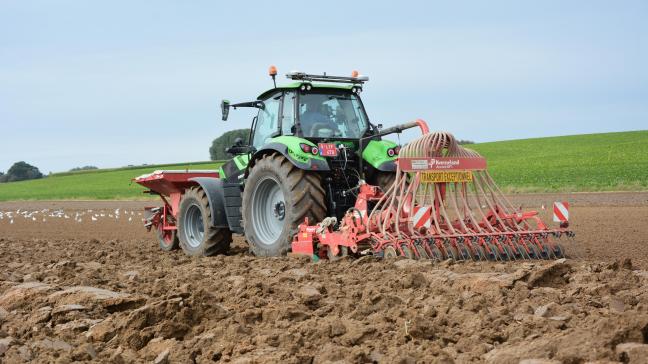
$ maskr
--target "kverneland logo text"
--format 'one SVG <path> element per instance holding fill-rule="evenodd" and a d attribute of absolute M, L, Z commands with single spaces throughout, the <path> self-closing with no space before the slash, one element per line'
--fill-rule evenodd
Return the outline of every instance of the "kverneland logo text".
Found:
<path fill-rule="evenodd" d="M 461 163 L 458 159 L 446 159 L 442 160 L 434 159 L 434 158 L 429 160 L 429 164 L 430 168 L 439 167 L 448 168 L 452 167 L 457 166 Z"/>

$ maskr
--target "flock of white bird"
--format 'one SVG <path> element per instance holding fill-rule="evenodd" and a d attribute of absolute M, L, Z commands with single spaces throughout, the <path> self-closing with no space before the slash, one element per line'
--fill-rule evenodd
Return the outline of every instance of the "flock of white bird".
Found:
<path fill-rule="evenodd" d="M 14 211 L 0 211 L 0 222 L 4 221 L 13 224 L 16 219 L 21 218 L 27 221 L 40 222 L 46 222 L 50 219 L 71 219 L 79 224 L 85 221 L 95 222 L 101 219 L 114 219 L 118 220 L 123 219 L 129 223 L 134 221 L 138 216 L 142 216 L 142 212 L 117 209 L 113 210 L 101 210 L 97 211 L 90 209 L 71 212 L 66 212 L 62 209 L 50 210 L 51 209 L 34 210 L 34 211 L 18 209 Z"/>

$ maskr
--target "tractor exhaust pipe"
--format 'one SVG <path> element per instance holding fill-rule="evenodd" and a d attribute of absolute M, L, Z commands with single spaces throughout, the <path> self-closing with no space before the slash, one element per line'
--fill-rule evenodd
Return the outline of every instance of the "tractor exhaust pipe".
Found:
<path fill-rule="evenodd" d="M 407 123 L 397 125 L 383 130 L 376 134 L 366 137 L 359 139 L 359 148 L 358 150 L 360 171 L 364 178 L 364 167 L 362 155 L 364 150 L 364 143 L 365 139 L 371 139 L 376 137 L 380 137 L 395 133 L 400 133 L 405 130 L 417 127 L 421 128 L 421 133 L 424 135 L 429 133 L 429 128 L 427 124 L 424 120 L 420 119 L 416 119 L 415 121 Z"/>

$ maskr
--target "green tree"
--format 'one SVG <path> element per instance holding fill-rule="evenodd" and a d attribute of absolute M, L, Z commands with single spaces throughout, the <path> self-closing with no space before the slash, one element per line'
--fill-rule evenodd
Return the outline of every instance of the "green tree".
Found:
<path fill-rule="evenodd" d="M 210 158 L 212 160 L 224 160 L 232 157 L 225 152 L 225 148 L 233 146 L 237 138 L 241 138 L 244 144 L 247 144 L 250 129 L 239 129 L 226 132 L 217 138 L 213 140 L 211 147 L 209 148 Z"/>
<path fill-rule="evenodd" d="M 37 167 L 31 165 L 23 161 L 15 163 L 4 175 L 0 176 L 0 182 L 10 182 L 26 180 L 37 179 L 42 178 L 43 174 L 39 171 Z"/>
<path fill-rule="evenodd" d="M 98 167 L 89 165 L 88 165 L 81 167 L 77 167 L 70 169 L 70 172 L 79 171 L 91 170 L 95 170 L 99 168 Z"/>
<path fill-rule="evenodd" d="M 474 144 L 474 141 L 468 140 L 458 139 L 457 142 L 461 145 Z"/>

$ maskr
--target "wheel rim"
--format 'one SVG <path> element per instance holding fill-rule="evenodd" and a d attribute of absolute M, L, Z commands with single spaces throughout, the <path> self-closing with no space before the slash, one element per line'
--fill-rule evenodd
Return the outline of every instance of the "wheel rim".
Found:
<path fill-rule="evenodd" d="M 202 213 L 200 207 L 194 204 L 188 207 L 187 211 L 184 216 L 183 224 L 185 229 L 184 230 L 185 239 L 189 245 L 193 248 L 199 247 L 202 242 L 204 237 L 204 226 Z"/>
<path fill-rule="evenodd" d="M 166 246 L 171 246 L 174 240 L 174 230 L 164 230 L 162 226 L 162 224 L 160 224 L 158 228 L 158 236 L 163 244 Z"/>
<path fill-rule="evenodd" d="M 279 239 L 285 223 L 286 208 L 283 191 L 277 180 L 272 177 L 266 177 L 260 181 L 257 188 L 254 192 L 252 198 L 252 224 L 251 228 L 255 230 L 256 235 L 264 245 L 272 245 Z"/>

